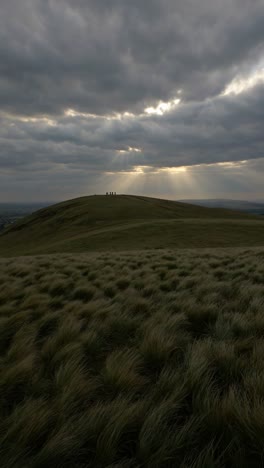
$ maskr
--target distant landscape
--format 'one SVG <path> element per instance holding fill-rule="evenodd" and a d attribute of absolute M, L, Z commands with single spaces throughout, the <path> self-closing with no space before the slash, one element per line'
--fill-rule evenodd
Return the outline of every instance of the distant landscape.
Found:
<path fill-rule="evenodd" d="M 175 467 L 186 468 L 261 467 L 263 452 L 263 415 L 262 408 L 264 373 L 263 361 L 264 343 L 264 217 L 221 208 L 210 208 L 166 200 L 129 195 L 109 196 L 102 195 L 78 198 L 43 208 L 17 221 L 3 230 L 0 236 L 0 352 L 1 358 L 0 377 L 0 464 L 6 468 L 87 467 L 108 468 Z"/>
<path fill-rule="evenodd" d="M 216 199 L 190 199 L 186 200 L 180 200 L 180 201 L 196 205 L 214 208 L 224 208 L 234 210 L 239 210 L 258 215 L 264 215 L 264 202 L 252 202 L 240 200 Z"/>
<path fill-rule="evenodd" d="M 20 219 L 40 209 L 47 206 L 52 203 L 0 203 L 0 232 L 5 228 L 9 226 Z"/>

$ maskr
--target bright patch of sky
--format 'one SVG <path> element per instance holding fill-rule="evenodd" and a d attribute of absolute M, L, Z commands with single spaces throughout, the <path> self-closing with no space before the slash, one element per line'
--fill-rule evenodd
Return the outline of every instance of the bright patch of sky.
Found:
<path fill-rule="evenodd" d="M 123 154 L 132 153 L 130 152 L 136 153 L 140 153 L 142 150 L 140 148 L 132 147 L 128 147 L 127 149 L 117 150 L 118 153 Z"/>
<path fill-rule="evenodd" d="M 252 72 L 252 73 L 245 77 L 237 77 L 227 86 L 222 94 L 223 96 L 227 96 L 232 94 L 237 95 L 238 95 L 260 84 L 264 84 L 264 66 L 263 66 L 258 69 Z"/>
<path fill-rule="evenodd" d="M 144 111 L 145 113 L 151 115 L 155 114 L 158 115 L 162 115 L 165 113 L 170 111 L 180 104 L 181 100 L 182 99 L 177 98 L 167 102 L 159 101 L 159 102 L 156 107 L 153 107 L 153 106 L 145 108 Z"/>

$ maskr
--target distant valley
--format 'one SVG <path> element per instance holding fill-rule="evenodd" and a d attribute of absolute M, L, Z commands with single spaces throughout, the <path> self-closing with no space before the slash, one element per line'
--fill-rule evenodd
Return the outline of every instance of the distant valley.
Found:
<path fill-rule="evenodd" d="M 44 203 L 0 203 L 0 231 L 14 223 L 18 220 L 38 210 L 47 206 L 52 203 L 48 203 L 42 202 Z"/>
<path fill-rule="evenodd" d="M 264 202 L 254 202 L 241 200 L 223 199 L 184 199 L 179 201 L 196 205 L 212 208 L 224 208 L 234 210 L 240 210 L 249 213 L 259 215 L 264 215 Z"/>

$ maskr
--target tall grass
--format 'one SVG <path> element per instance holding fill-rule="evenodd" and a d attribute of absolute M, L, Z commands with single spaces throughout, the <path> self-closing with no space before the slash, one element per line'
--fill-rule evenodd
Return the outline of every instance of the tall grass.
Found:
<path fill-rule="evenodd" d="M 6 468 L 87 467 L 178 467 L 182 468 L 263 467 L 264 410 L 264 249 L 228 250 L 151 251 L 136 253 L 114 253 L 25 257 L 0 260 L 0 465 Z"/>

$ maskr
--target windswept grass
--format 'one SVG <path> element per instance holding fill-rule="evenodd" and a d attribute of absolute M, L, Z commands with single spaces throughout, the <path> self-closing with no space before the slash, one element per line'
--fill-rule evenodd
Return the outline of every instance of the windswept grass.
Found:
<path fill-rule="evenodd" d="M 243 468 L 263 466 L 264 413 L 264 249 L 227 250 L 177 250 L 69 255 L 71 254 L 0 259 L 0 265 L 0 448 L 0 466 L 7 468 L 86 467 L 118 467 Z"/>

